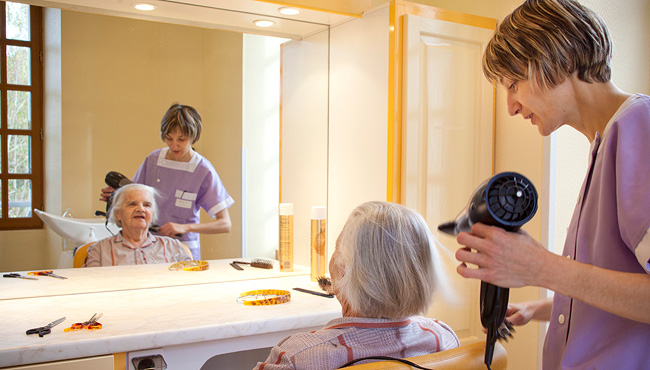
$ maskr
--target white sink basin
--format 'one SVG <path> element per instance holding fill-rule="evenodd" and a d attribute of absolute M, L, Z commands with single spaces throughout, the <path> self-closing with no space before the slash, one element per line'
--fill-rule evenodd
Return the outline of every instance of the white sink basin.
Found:
<path fill-rule="evenodd" d="M 64 217 L 34 209 L 34 211 L 43 221 L 46 225 L 63 238 L 75 241 L 76 243 L 83 244 L 103 239 L 119 232 L 120 228 L 116 225 L 110 222 L 106 226 L 106 220 L 102 218 L 95 218 L 85 219 L 69 217 Z"/>

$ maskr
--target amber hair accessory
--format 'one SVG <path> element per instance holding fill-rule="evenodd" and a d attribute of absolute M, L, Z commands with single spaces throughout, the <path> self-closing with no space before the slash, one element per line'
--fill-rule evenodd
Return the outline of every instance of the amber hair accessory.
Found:
<path fill-rule="evenodd" d="M 256 290 L 244 292 L 240 294 L 236 301 L 245 305 L 273 305 L 285 303 L 289 302 L 291 298 L 291 294 L 288 290 L 268 289 L 264 289 L 262 290 Z"/>
<path fill-rule="evenodd" d="M 64 332 L 82 330 L 82 329 L 93 330 L 102 329 L 102 324 L 96 321 L 104 315 L 101 313 L 98 314 L 96 312 L 89 320 L 82 323 L 75 323 L 70 327 L 64 329 Z"/>
<path fill-rule="evenodd" d="M 200 260 L 196 261 L 185 261 L 177 262 L 169 266 L 169 271 L 177 271 L 181 270 L 186 271 L 203 271 L 209 269 L 209 264 L 207 261 Z"/>

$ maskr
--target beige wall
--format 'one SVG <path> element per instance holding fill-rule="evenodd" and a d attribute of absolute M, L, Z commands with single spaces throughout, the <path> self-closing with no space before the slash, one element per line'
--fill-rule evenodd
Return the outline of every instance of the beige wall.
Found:
<path fill-rule="evenodd" d="M 244 38 L 244 112 L 244 127 L 245 173 L 244 198 L 246 203 L 244 207 L 244 237 L 243 248 L 245 257 L 261 257 L 274 258 L 278 243 L 278 211 L 279 195 L 280 111 L 280 73 L 275 73 L 273 78 L 264 78 L 267 70 L 280 72 L 280 43 L 287 39 L 270 40 L 265 36 L 246 34 Z"/>
<path fill-rule="evenodd" d="M 388 62 L 388 8 L 385 7 L 361 18 L 332 29 L 330 39 L 330 94 L 328 188 L 328 252 L 330 256 L 334 251 L 336 239 L 351 211 L 358 205 L 366 201 L 377 200 L 386 200 L 387 176 Z"/>
<path fill-rule="evenodd" d="M 292 41 L 282 45 L 282 112 L 281 155 L 282 159 L 280 196 L 281 203 L 294 203 L 293 246 L 294 263 L 309 267 L 311 252 L 311 210 L 313 206 L 327 206 L 328 200 L 328 80 L 328 49 L 329 33 L 325 31 L 310 36 L 300 41 Z"/>
<path fill-rule="evenodd" d="M 194 106 L 203 118 L 203 133 L 194 148 L 212 162 L 233 199 L 240 200 L 241 178 L 241 34 L 190 27 L 73 12 L 62 12 L 62 98 L 63 135 L 62 148 L 62 208 L 70 208 L 76 217 L 88 216 L 105 205 L 98 201 L 98 189 L 104 186 L 104 176 L 109 171 L 120 171 L 131 178 L 149 151 L 164 146 L 160 136 L 160 120 L 172 102 Z M 202 236 L 203 258 L 239 256 L 240 243 L 240 208 L 237 202 L 229 211 L 234 228 L 230 234 Z"/>
<path fill-rule="evenodd" d="M 198 109 L 203 118 L 203 134 L 194 148 L 212 162 L 236 204 L 229 208 L 234 230 L 228 234 L 202 236 L 203 258 L 239 257 L 241 241 L 241 142 L 242 35 L 238 33 L 96 15 L 70 11 L 61 11 L 60 88 L 48 80 L 45 101 L 52 106 L 46 117 L 46 211 L 59 215 L 68 207 L 75 217 L 92 217 L 95 210 L 103 210 L 106 204 L 99 201 L 99 191 L 104 185 L 105 174 L 113 169 L 131 177 L 149 152 L 164 145 L 159 136 L 160 120 L 172 102 L 191 105 Z M 60 260 L 61 238 L 47 236 L 47 230 L 24 232 L 0 232 L 3 257 L 0 263 L 0 270 L 56 267 L 63 264 Z M 56 65 L 46 71 L 46 79 L 56 79 Z M 57 52 L 58 45 L 52 41 L 46 57 Z M 31 263 L 15 261 L 29 255 Z M 55 114 L 59 103 L 60 118 Z"/>

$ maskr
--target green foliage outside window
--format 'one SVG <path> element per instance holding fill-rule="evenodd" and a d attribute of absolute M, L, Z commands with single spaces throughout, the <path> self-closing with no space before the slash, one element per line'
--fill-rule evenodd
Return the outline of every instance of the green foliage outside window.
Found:
<path fill-rule="evenodd" d="M 32 217 L 33 198 L 32 187 L 33 181 L 29 178 L 14 175 L 29 175 L 33 173 L 32 151 L 35 138 L 32 129 L 32 72 L 32 49 L 27 42 L 31 41 L 30 8 L 28 4 L 5 2 L 5 31 L 7 40 L 5 44 L 6 58 L 6 73 L 2 76 L 6 99 L 2 104 L 6 106 L 6 121 L 4 116 L 0 117 L 0 126 L 5 137 L 0 137 L 0 145 L 6 145 L 6 148 L 0 148 L 0 162 L 4 166 L 0 169 L 0 173 L 6 175 L 7 181 L 0 185 L 0 194 L 6 190 L 8 196 L 0 198 L 0 217 L 3 217 L 4 199 L 8 202 L 8 218 L 27 218 Z M 6 166 L 1 160 L 6 155 Z M 1 187 L 5 184 L 6 188 Z"/>

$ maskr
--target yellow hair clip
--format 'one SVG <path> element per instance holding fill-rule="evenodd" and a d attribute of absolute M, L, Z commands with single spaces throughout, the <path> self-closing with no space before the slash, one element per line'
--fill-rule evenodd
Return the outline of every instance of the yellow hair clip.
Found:
<path fill-rule="evenodd" d="M 169 271 L 176 271 L 180 270 L 187 271 L 203 271 L 209 269 L 209 264 L 207 261 L 200 260 L 196 261 L 187 261 L 177 262 L 169 266 Z"/>
<path fill-rule="evenodd" d="M 286 290 L 268 289 L 262 290 L 256 290 L 244 292 L 240 294 L 236 301 L 245 305 L 273 305 L 285 303 L 289 302 L 291 297 L 291 293 Z"/>

